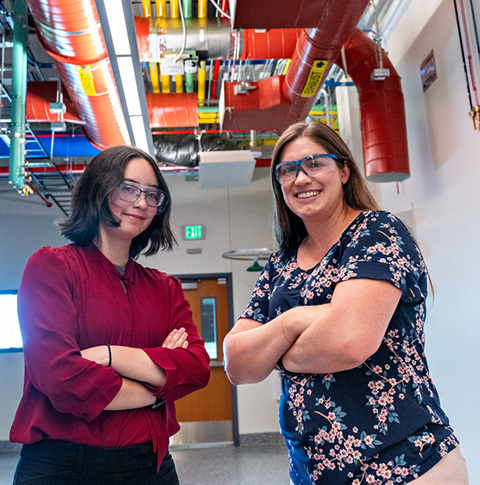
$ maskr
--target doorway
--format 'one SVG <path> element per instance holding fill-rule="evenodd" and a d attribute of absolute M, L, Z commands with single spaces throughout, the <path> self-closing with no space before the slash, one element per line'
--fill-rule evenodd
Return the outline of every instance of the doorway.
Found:
<path fill-rule="evenodd" d="M 223 340 L 233 325 L 232 301 L 232 278 L 230 272 L 220 274 L 192 275 L 176 275 L 182 284 L 184 294 L 191 307 L 193 318 L 199 333 L 205 342 L 205 346 L 210 356 L 210 381 L 206 387 L 176 401 L 177 418 L 181 426 L 181 430 L 171 438 L 170 443 L 174 445 L 193 445 L 203 443 L 232 443 L 237 446 L 239 442 L 236 400 L 236 389 L 229 381 L 224 369 Z"/>

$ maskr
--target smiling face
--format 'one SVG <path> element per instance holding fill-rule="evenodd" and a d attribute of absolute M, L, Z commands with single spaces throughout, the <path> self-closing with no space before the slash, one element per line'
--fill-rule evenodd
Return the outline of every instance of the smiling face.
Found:
<path fill-rule="evenodd" d="M 142 193 L 135 202 L 128 202 L 121 199 L 117 194 L 115 189 L 108 197 L 109 208 L 114 216 L 120 223 L 120 227 L 110 227 L 100 222 L 100 232 L 102 241 L 115 239 L 124 241 L 130 243 L 132 239 L 140 234 L 147 229 L 157 212 L 157 207 L 153 207 L 147 204 L 145 197 L 146 193 Z M 133 158 L 127 164 L 122 182 L 138 188 L 144 191 L 153 191 L 158 189 L 158 181 L 154 171 L 148 161 L 142 158 Z"/>
<path fill-rule="evenodd" d="M 309 176 L 300 170 L 293 181 L 284 183 L 281 187 L 285 202 L 289 209 L 304 221 L 315 220 L 319 217 L 330 217 L 337 211 L 344 208 L 344 201 L 342 185 L 348 180 L 349 170 L 345 165 L 341 170 L 335 163 L 334 169 L 314 176 Z M 323 146 L 305 137 L 299 137 L 286 144 L 281 155 L 280 162 L 299 160 L 313 154 L 323 154 L 328 153 Z"/>

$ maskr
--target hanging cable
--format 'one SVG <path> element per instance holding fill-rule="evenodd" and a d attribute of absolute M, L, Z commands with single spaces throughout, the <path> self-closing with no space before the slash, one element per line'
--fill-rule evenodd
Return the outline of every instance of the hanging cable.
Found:
<path fill-rule="evenodd" d="M 374 13 L 376 29 L 375 35 L 375 39 L 374 39 L 377 46 L 378 51 L 377 52 L 378 57 L 377 58 L 377 64 L 380 69 L 383 69 L 383 61 L 381 45 L 380 29 L 379 28 L 377 11 L 376 8 L 375 3 L 373 0 L 369 3 L 372 5 Z"/>
<path fill-rule="evenodd" d="M 175 64 L 182 56 L 184 52 L 186 45 L 186 28 L 184 14 L 183 12 L 182 1 L 178 2 L 178 6 L 180 14 L 182 26 L 183 34 L 182 46 L 180 51 L 177 55 L 174 60 Z"/>
<path fill-rule="evenodd" d="M 472 62 L 472 54 L 470 45 L 470 41 L 468 33 L 468 26 L 465 12 L 465 8 L 463 0 L 460 0 L 460 8 L 461 16 L 464 28 L 465 40 L 466 49 L 468 64 L 472 86 L 472 89 L 475 105 L 479 106 L 479 102 L 475 76 L 474 70 Z"/>
<path fill-rule="evenodd" d="M 465 5 L 463 0 L 460 0 L 460 8 L 464 29 L 465 38 L 467 51 L 468 67 L 470 71 L 470 75 L 473 95 L 475 106 L 473 106 L 473 113 L 471 114 L 472 118 L 476 117 L 477 125 L 480 130 L 480 105 L 478 95 L 477 84 L 475 72 L 475 67 L 473 62 L 472 51 L 470 46 L 469 27 L 466 16 L 466 10 Z"/>
<path fill-rule="evenodd" d="M 464 50 L 460 24 L 457 4 L 456 0 L 453 0 L 454 4 L 455 14 L 460 44 L 461 53 L 464 70 L 466 81 L 467 92 L 470 106 L 470 110 L 469 114 L 472 118 L 474 129 L 476 129 L 476 124 L 474 116 L 473 106 L 470 88 L 470 86 Z"/>
<path fill-rule="evenodd" d="M 480 46 L 479 35 L 478 33 L 476 20 L 473 2 L 473 0 L 470 0 L 470 4 L 472 17 L 474 30 L 476 42 L 477 52 L 479 59 L 479 66 L 480 64 Z"/>
<path fill-rule="evenodd" d="M 223 10 L 220 7 L 214 0 L 210 0 L 210 1 L 212 4 L 220 14 L 222 14 L 225 18 L 230 19 L 231 19 L 231 16 L 229 15 Z"/>

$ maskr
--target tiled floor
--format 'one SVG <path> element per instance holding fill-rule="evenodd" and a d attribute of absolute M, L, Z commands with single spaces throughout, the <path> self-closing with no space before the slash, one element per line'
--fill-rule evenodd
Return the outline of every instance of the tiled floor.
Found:
<path fill-rule="evenodd" d="M 287 452 L 285 445 L 276 445 L 228 446 L 181 449 L 172 449 L 171 452 L 174 458 L 181 485 L 289 485 Z M 18 453 L 0 453 L 0 485 L 11 485 L 15 467 L 18 457 Z"/>

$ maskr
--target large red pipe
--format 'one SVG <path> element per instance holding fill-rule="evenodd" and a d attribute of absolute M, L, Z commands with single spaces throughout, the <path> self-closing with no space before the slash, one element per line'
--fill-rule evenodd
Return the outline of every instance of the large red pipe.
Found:
<path fill-rule="evenodd" d="M 317 27 L 304 31 L 304 35 L 298 40 L 295 53 L 287 71 L 283 88 L 283 93 L 291 102 L 291 107 L 282 124 L 282 130 L 297 121 L 303 120 L 307 117 L 330 70 L 339 54 L 342 47 L 351 37 L 370 0 L 324 0 L 323 9 L 318 9 Z"/>
<path fill-rule="evenodd" d="M 374 182 L 380 182 L 403 181 L 410 176 L 409 165 L 405 110 L 400 78 L 386 54 L 382 51 L 383 67 L 390 70 L 390 75 L 383 80 L 371 80 L 372 72 L 378 67 L 377 54 L 377 47 L 374 41 L 360 30 L 356 29 L 354 37 L 345 46 L 346 69 L 358 89 L 360 105 L 361 124 L 365 173 L 367 179 Z M 341 58 L 337 63 L 342 64 Z"/>
<path fill-rule="evenodd" d="M 259 59 L 289 59 L 291 58 L 298 40 L 302 35 L 303 29 L 273 29 L 265 31 L 260 31 L 253 29 L 246 29 L 241 32 L 243 43 L 240 59 L 244 60 Z"/>

